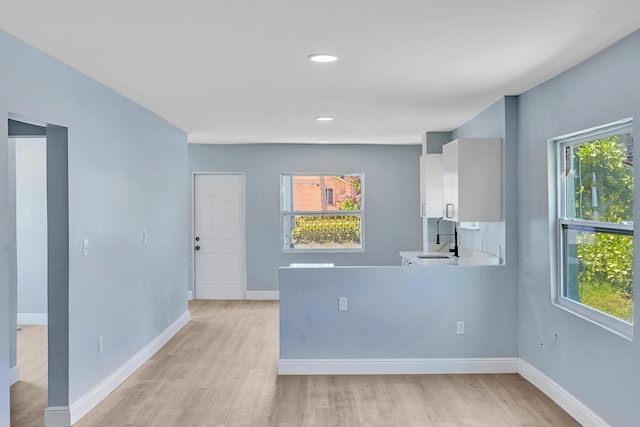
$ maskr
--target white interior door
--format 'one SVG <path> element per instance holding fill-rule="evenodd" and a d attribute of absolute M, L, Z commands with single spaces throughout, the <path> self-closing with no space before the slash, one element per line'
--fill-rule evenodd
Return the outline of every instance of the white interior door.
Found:
<path fill-rule="evenodd" d="M 196 174 L 194 185 L 194 216 L 195 233 L 194 237 L 195 299 L 245 299 L 245 236 L 244 175 L 236 174 Z"/>

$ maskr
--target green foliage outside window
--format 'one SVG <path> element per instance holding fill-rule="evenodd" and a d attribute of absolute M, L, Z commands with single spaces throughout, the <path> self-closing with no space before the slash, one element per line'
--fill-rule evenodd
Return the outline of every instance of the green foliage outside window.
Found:
<path fill-rule="evenodd" d="M 612 223 L 633 222 L 633 190 L 634 184 L 633 167 L 627 163 L 626 135 L 618 135 L 574 146 L 573 158 L 575 171 L 574 188 L 575 206 L 575 218 L 579 219 Z M 577 261 L 580 265 L 577 271 L 579 302 L 628 322 L 633 323 L 633 236 L 600 232 L 577 232 L 576 237 Z"/>
<path fill-rule="evenodd" d="M 343 198 L 341 206 L 341 210 L 348 210 L 352 211 L 361 209 L 361 176 L 342 176 L 341 178 L 349 182 L 353 187 L 353 191 L 341 197 Z"/>
<path fill-rule="evenodd" d="M 295 216 L 295 227 L 292 231 L 292 243 L 299 244 L 330 242 L 342 243 L 349 242 L 360 243 L 360 235 L 361 228 L 359 216 L 349 215 L 351 216 Z"/>
<path fill-rule="evenodd" d="M 576 218 L 587 220 L 597 220 L 605 222 L 618 223 L 625 221 L 633 221 L 633 196 L 634 178 L 632 166 L 625 163 L 627 157 L 625 139 L 624 134 L 612 137 L 600 139 L 592 142 L 580 144 L 574 147 L 574 153 L 576 173 L 575 182 L 575 192 Z M 594 188 L 597 188 L 597 206 L 593 206 L 593 196 Z"/>

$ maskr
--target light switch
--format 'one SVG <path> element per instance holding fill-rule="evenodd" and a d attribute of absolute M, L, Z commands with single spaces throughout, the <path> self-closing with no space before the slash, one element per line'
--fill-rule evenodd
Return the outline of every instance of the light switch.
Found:
<path fill-rule="evenodd" d="M 148 242 L 148 236 L 146 230 L 143 230 L 143 244 L 147 244 Z"/>
<path fill-rule="evenodd" d="M 83 256 L 88 256 L 89 244 L 89 240 L 87 239 L 83 239 Z"/>

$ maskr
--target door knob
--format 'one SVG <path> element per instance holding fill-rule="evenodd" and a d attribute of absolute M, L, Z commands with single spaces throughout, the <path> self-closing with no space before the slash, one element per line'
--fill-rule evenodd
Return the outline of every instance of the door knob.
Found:
<path fill-rule="evenodd" d="M 196 250 L 200 250 L 200 246 L 196 246 L 195 249 Z"/>
<path fill-rule="evenodd" d="M 195 238 L 196 241 L 200 241 L 200 238 L 198 237 Z"/>

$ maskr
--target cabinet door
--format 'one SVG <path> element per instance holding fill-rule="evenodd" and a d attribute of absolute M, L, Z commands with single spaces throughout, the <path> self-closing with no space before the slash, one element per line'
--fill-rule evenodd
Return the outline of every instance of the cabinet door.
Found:
<path fill-rule="evenodd" d="M 457 155 L 458 167 L 457 173 L 458 180 L 456 184 L 458 199 L 456 205 L 456 221 L 465 221 L 492 222 L 501 221 L 502 205 L 501 199 L 502 181 L 501 177 L 502 173 L 501 139 L 460 139 L 458 143 L 458 151 Z"/>
<path fill-rule="evenodd" d="M 443 192 L 443 165 L 442 154 L 427 154 L 425 161 L 425 193 L 426 217 L 431 218 L 438 218 L 442 216 Z"/>
<path fill-rule="evenodd" d="M 443 190 L 443 177 L 442 154 L 429 154 L 420 156 L 420 216 L 430 218 L 438 218 L 442 216 Z"/>
<path fill-rule="evenodd" d="M 420 204 L 419 208 L 421 217 L 425 217 L 427 213 L 426 189 L 427 181 L 426 169 L 427 155 L 421 155 L 420 158 Z"/>
<path fill-rule="evenodd" d="M 452 221 L 457 221 L 458 213 L 458 154 L 458 141 L 453 141 L 443 146 L 443 218 Z"/>

